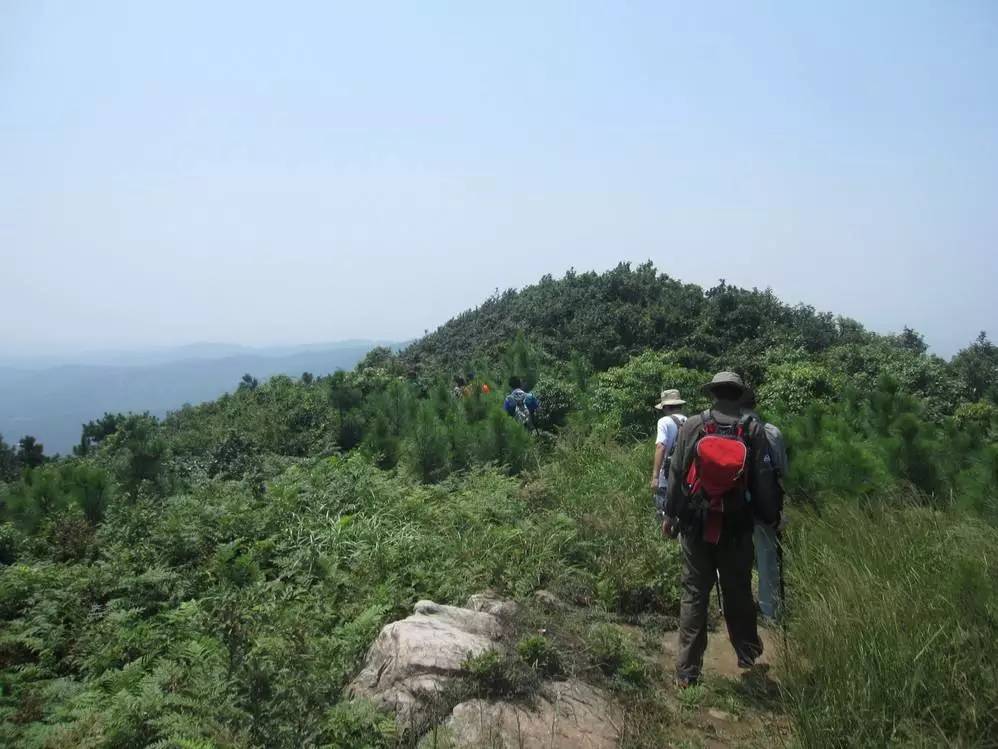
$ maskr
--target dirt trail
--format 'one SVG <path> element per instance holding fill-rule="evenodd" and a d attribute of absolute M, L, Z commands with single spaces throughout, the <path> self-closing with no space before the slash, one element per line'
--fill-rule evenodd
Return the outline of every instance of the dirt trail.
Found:
<path fill-rule="evenodd" d="M 790 735 L 789 721 L 782 711 L 779 687 L 779 660 L 782 643 L 778 631 L 759 629 L 765 652 L 753 668 L 748 670 L 740 669 L 722 624 L 721 628 L 711 631 L 705 656 L 703 685 L 684 692 L 673 691 L 672 701 L 678 718 L 674 747 L 705 747 L 709 749 L 725 749 L 729 747 L 770 747 L 786 745 Z M 661 663 L 667 673 L 673 673 L 679 633 L 672 631 L 663 637 Z"/>
<path fill-rule="evenodd" d="M 704 673 L 706 678 L 721 677 L 738 680 L 746 672 L 737 666 L 737 659 L 722 625 L 710 633 L 704 660 Z M 756 668 L 767 672 L 779 657 L 779 651 L 782 646 L 779 633 L 773 630 L 760 627 L 759 631 L 764 647 L 764 653 L 757 661 Z M 663 665 L 670 672 L 674 670 L 678 643 L 678 631 L 672 631 L 665 636 L 663 642 Z M 776 675 L 770 675 L 774 680 Z"/>

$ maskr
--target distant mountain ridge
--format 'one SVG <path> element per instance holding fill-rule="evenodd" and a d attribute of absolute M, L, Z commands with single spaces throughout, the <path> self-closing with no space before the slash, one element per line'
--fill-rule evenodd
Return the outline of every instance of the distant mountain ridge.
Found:
<path fill-rule="evenodd" d="M 79 440 L 81 425 L 108 412 L 145 411 L 161 416 L 184 405 L 213 399 L 236 388 L 243 374 L 248 373 L 261 380 L 279 374 L 297 377 L 307 371 L 317 375 L 354 367 L 379 341 L 345 341 L 336 343 L 278 346 L 258 349 L 230 344 L 203 344 L 147 351 L 94 353 L 80 362 L 43 366 L 33 359 L 35 366 L 13 366 L 0 361 L 0 434 L 10 443 L 29 433 L 43 443 L 47 454 L 68 453 Z"/>
<path fill-rule="evenodd" d="M 392 341 L 365 339 L 349 339 L 340 341 L 299 344 L 281 344 L 266 346 L 252 346 L 222 342 L 198 342 L 175 346 L 163 346 L 140 348 L 100 349 L 54 354 L 5 353 L 0 350 L 0 368 L 7 368 L 37 370 L 69 365 L 124 366 L 149 366 L 189 360 L 220 359 L 236 356 L 281 357 L 309 351 L 327 351 L 382 346 L 397 348 L 400 344 Z"/>

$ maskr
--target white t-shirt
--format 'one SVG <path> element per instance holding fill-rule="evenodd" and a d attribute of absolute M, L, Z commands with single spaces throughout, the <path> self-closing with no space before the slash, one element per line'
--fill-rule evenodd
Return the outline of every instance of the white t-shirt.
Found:
<path fill-rule="evenodd" d="M 657 429 L 656 445 L 661 444 L 664 446 L 665 454 L 668 455 L 676 441 L 678 437 L 679 428 L 676 423 L 677 419 L 681 424 L 688 420 L 686 416 L 679 414 L 663 416 L 658 422 Z M 667 487 L 667 483 L 668 477 L 665 469 L 666 461 L 664 461 L 659 474 L 659 487 L 663 489 Z"/>

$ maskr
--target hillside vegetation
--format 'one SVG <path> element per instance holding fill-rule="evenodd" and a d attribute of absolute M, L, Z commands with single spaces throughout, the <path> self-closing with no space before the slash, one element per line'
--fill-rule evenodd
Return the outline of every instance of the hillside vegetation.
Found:
<path fill-rule="evenodd" d="M 82 362 L 16 362 L 6 366 L 0 361 L 0 433 L 9 436 L 31 434 L 44 444 L 48 453 L 70 453 L 79 440 L 79 425 L 109 411 L 146 411 L 162 416 L 186 403 L 195 403 L 214 398 L 235 387 L 243 373 L 250 372 L 260 379 L 281 373 L 299 375 L 304 372 L 329 372 L 339 368 L 350 369 L 377 344 L 358 341 L 296 348 L 245 349 L 207 344 L 145 353 L 94 355 L 91 362 L 81 355 Z"/>
<path fill-rule="evenodd" d="M 52 462 L 0 445 L 0 744 L 21 747 L 385 747 L 413 745 L 420 736 L 341 696 L 380 626 L 407 613 L 419 598 L 454 604 L 487 587 L 525 602 L 543 587 L 574 606 L 520 650 L 545 653 L 521 668 L 570 663 L 613 691 L 630 712 L 624 746 L 661 746 L 678 725 L 660 706 L 671 691 L 667 672 L 652 651 L 614 633 L 635 631 L 654 644 L 678 614 L 679 548 L 658 536 L 647 489 L 655 399 L 662 387 L 679 387 L 697 410 L 707 405 L 698 389 L 717 368 L 735 368 L 757 388 L 764 415 L 783 429 L 790 447 L 789 628 L 778 706 L 792 720 L 792 740 L 804 746 L 996 746 L 998 708 L 998 351 L 983 334 L 949 363 L 928 354 L 917 332 L 878 337 L 852 321 L 781 303 L 770 293 L 721 286 L 705 291 L 658 274 L 652 266 L 570 275 L 490 299 L 398 354 L 375 349 L 354 370 L 315 378 L 247 380 L 231 395 L 157 419 L 143 414 L 109 415 L 85 426 L 78 455 Z M 502 392 L 510 374 L 523 378 L 543 402 L 533 434 L 502 412 Z M 452 377 L 474 370 L 470 396 L 455 398 Z"/>

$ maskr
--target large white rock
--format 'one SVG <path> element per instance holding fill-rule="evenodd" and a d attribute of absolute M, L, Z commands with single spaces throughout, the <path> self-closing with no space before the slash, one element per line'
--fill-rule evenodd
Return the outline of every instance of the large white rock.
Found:
<path fill-rule="evenodd" d="M 469 600 L 467 609 L 422 601 L 415 605 L 413 616 L 385 625 L 367 653 L 363 668 L 348 688 L 348 695 L 372 700 L 379 708 L 394 712 L 400 728 L 417 734 L 446 717 L 446 722 L 425 737 L 419 746 L 456 747 L 486 747 L 490 749 L 610 749 L 617 748 L 620 722 L 619 708 L 601 691 L 576 680 L 545 683 L 536 699 L 529 705 L 473 699 L 449 709 L 453 703 L 444 692 L 462 673 L 462 665 L 467 658 L 492 650 L 504 650 L 504 622 L 516 614 L 516 604 L 488 594 L 479 594 Z"/>
<path fill-rule="evenodd" d="M 437 604 L 431 601 L 420 601 L 415 606 L 413 615 L 385 626 L 369 649 L 363 668 L 348 688 L 348 695 L 369 699 L 382 709 L 394 711 L 401 726 L 419 721 L 421 713 L 432 704 L 448 681 L 460 675 L 464 659 L 501 647 L 502 626 L 498 618 L 490 613 Z"/>
<path fill-rule="evenodd" d="M 547 683 L 533 705 L 527 706 L 505 702 L 491 702 L 475 699 L 457 705 L 440 733 L 441 743 L 449 747 L 486 747 L 493 749 L 612 749 L 618 746 L 621 719 L 619 710 L 604 693 L 583 682 L 571 680 Z"/>

